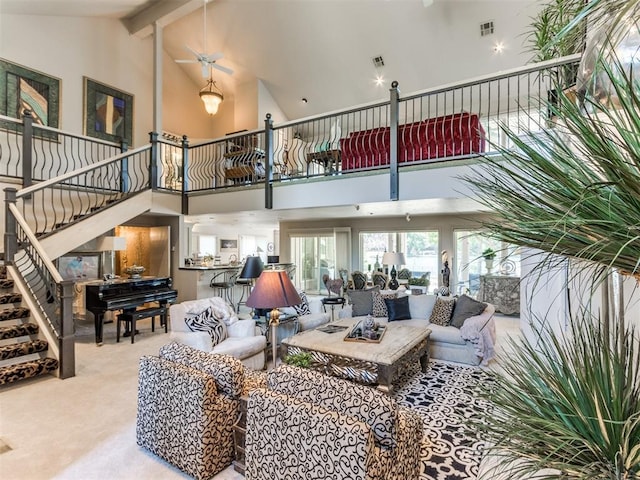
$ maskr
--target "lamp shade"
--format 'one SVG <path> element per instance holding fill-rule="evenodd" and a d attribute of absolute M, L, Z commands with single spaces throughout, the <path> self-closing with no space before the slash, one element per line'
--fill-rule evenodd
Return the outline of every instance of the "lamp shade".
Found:
<path fill-rule="evenodd" d="M 97 251 L 119 251 L 126 250 L 126 237 L 110 236 L 106 236 L 100 238 L 97 245 Z"/>
<path fill-rule="evenodd" d="M 405 258 L 403 253 L 391 252 L 385 252 L 382 261 L 383 265 L 396 265 L 400 266 L 405 264 Z"/>
<path fill-rule="evenodd" d="M 297 305 L 301 303 L 302 301 L 295 287 L 287 274 L 284 270 L 264 270 L 258 278 L 254 287 L 247 300 L 246 305 L 253 308 L 264 309 L 272 309 L 282 307 Z"/>
<path fill-rule="evenodd" d="M 204 103 L 205 109 L 209 115 L 214 115 L 217 113 L 219 105 L 221 104 L 224 98 L 220 91 L 217 87 L 215 82 L 211 78 L 207 84 L 199 93 L 200 97 Z"/>
<path fill-rule="evenodd" d="M 254 279 L 259 277 L 262 272 L 264 267 L 262 260 L 259 256 L 247 256 L 245 262 L 245 263 L 239 276 L 239 278 L 244 279 Z"/>

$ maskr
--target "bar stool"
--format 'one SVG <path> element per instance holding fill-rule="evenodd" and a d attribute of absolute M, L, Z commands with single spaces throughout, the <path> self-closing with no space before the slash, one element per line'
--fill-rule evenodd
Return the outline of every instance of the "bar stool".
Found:
<path fill-rule="evenodd" d="M 225 299 L 230 305 L 234 306 L 234 294 L 233 292 L 239 272 L 238 266 L 233 268 L 227 268 L 219 270 L 216 270 L 210 282 L 210 287 L 214 289 L 215 295 Z"/>

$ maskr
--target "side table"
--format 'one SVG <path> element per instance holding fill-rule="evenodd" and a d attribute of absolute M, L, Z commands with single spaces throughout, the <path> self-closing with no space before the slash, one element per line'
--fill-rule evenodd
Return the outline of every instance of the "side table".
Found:
<path fill-rule="evenodd" d="M 297 334 L 299 330 L 298 316 L 293 314 L 287 314 L 281 313 L 277 330 L 276 346 L 279 347 L 283 339 Z M 271 337 L 271 329 L 268 321 L 265 317 L 256 318 L 256 325 L 260 328 L 261 332 L 267 339 L 267 360 L 270 354 L 273 340 Z"/>
<path fill-rule="evenodd" d="M 346 301 L 344 297 L 324 297 L 321 301 L 323 309 L 326 313 L 326 307 L 328 304 L 331 308 L 331 322 L 335 321 L 334 320 L 334 310 L 336 305 L 340 305 L 342 309 Z"/>

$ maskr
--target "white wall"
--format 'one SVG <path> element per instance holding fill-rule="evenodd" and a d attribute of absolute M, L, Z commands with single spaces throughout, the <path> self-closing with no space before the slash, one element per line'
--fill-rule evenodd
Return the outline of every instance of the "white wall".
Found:
<path fill-rule="evenodd" d="M 120 21 L 114 19 L 83 17 L 35 16 L 1 14 L 0 19 L 0 57 L 7 60 L 61 79 L 60 129 L 79 134 L 83 134 L 83 75 L 134 95 L 134 146 L 140 146 L 149 142 L 149 133 L 153 128 L 153 40 L 151 36 L 142 39 L 129 34 Z M 231 130 L 233 126 L 233 99 L 225 100 L 219 114 L 212 118 L 207 115 L 197 93 L 206 84 L 195 85 L 165 53 L 163 60 L 163 130 L 198 138 L 213 138 Z"/>
<path fill-rule="evenodd" d="M 265 83 L 259 79 L 257 83 L 258 91 L 258 96 L 257 100 L 258 108 L 258 116 L 257 120 L 259 128 L 263 127 L 267 113 L 271 113 L 273 124 L 281 124 L 289 120 L 273 98 Z"/>

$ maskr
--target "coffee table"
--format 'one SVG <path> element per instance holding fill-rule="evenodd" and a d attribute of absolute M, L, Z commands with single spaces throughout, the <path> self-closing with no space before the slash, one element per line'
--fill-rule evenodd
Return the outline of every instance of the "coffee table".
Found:
<path fill-rule="evenodd" d="M 352 327 L 359 321 L 351 318 L 335 321 L 329 325 L 347 327 L 343 330 L 328 334 L 320 330 L 325 326 L 312 330 L 308 330 L 283 340 L 283 345 L 288 355 L 308 351 L 313 358 L 310 367 L 331 375 L 370 385 L 377 385 L 379 389 L 391 394 L 393 390 L 393 383 L 409 364 L 419 361 L 423 372 L 428 369 L 429 351 L 428 339 L 431 333 L 431 329 L 405 325 L 400 322 L 388 322 L 386 332 L 379 343 L 363 343 L 343 340 Z"/>

